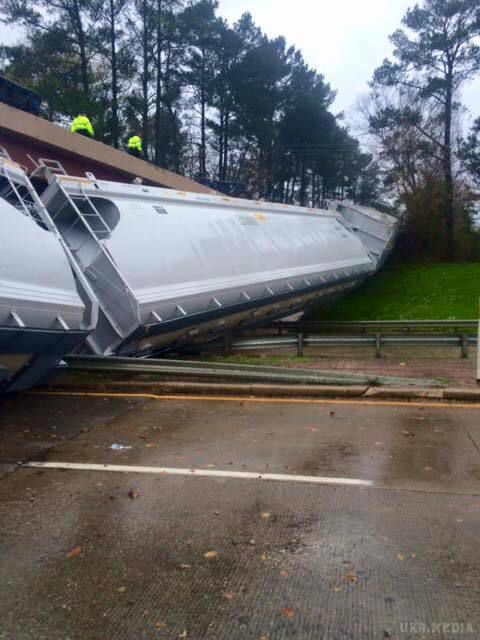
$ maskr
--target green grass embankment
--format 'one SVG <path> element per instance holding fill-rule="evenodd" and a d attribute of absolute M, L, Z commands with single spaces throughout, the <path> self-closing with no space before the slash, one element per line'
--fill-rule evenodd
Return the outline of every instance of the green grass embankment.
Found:
<path fill-rule="evenodd" d="M 379 273 L 369 279 L 357 290 L 337 301 L 316 307 L 309 315 L 309 319 L 340 321 L 395 320 L 474 319 L 479 317 L 480 279 L 480 263 L 467 263 L 404 265 L 392 265 L 384 267 Z"/>

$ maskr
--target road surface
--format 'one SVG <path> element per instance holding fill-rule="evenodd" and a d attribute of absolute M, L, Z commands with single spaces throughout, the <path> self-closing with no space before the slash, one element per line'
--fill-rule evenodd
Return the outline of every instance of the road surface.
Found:
<path fill-rule="evenodd" d="M 0 402 L 0 640 L 153 640 L 185 638 L 196 640 L 366 640 L 480 637 L 480 408 L 344 402 L 124 397 L 26 394 Z"/>

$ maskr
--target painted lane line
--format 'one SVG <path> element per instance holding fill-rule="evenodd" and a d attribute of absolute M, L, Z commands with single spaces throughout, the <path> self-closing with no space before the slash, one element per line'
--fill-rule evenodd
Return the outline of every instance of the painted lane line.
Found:
<path fill-rule="evenodd" d="M 183 402 L 187 401 L 256 404 L 328 405 L 391 407 L 421 408 L 436 409 L 469 409 L 480 410 L 480 403 L 472 402 L 437 401 L 426 398 L 422 400 L 365 400 L 361 398 L 356 399 L 339 399 L 289 398 L 280 398 L 237 396 L 218 396 L 196 395 L 164 395 L 151 393 L 99 392 L 77 391 L 25 391 L 26 395 L 48 396 L 55 397 L 87 397 L 130 399 L 140 399 L 160 401 L 178 401 Z"/>
<path fill-rule="evenodd" d="M 344 486 L 375 487 L 375 482 L 369 480 L 329 477 L 296 475 L 231 471 L 196 469 L 166 468 L 160 467 L 125 465 L 79 463 L 57 462 L 30 462 L 20 465 L 24 467 L 48 469 L 115 472 L 160 475 L 170 475 L 196 477 L 201 477 L 272 481 Z"/>

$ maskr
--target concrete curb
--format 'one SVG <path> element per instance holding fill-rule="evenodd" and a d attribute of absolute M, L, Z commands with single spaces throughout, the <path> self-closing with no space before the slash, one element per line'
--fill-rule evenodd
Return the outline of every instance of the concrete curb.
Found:
<path fill-rule="evenodd" d="M 312 385 L 293 385 L 224 383 L 166 382 L 136 381 L 113 381 L 109 382 L 87 383 L 74 383 L 50 385 L 42 388 L 47 391 L 106 392 L 135 393 L 143 393 L 163 395 L 174 394 L 206 395 L 215 396 L 246 396 L 269 397 L 313 397 L 318 398 L 361 397 L 367 392 L 368 386 L 334 386 Z"/>
<path fill-rule="evenodd" d="M 141 381 L 126 381 L 119 380 L 86 383 L 70 382 L 45 386 L 41 390 L 53 392 L 118 393 L 164 395 L 229 396 L 269 398 L 300 398 L 333 399 L 352 398 L 368 400 L 416 401 L 421 400 L 433 402 L 443 401 L 480 403 L 480 389 L 460 388 L 440 389 L 405 387 L 370 387 L 357 385 L 339 386 L 262 384 L 180 382 L 172 381 L 163 382 Z"/>
<path fill-rule="evenodd" d="M 444 400 L 444 389 L 433 389 L 409 388 L 371 387 L 365 392 L 365 397 L 371 399 L 395 399 L 407 401 L 410 400 L 424 399 L 433 400 Z"/>
<path fill-rule="evenodd" d="M 480 389 L 460 388 L 448 388 L 444 390 L 443 398 L 447 400 L 467 401 L 474 402 L 480 402 Z"/>

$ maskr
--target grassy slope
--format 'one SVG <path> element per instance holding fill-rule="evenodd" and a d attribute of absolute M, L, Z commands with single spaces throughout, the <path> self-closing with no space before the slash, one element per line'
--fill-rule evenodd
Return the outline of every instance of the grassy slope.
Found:
<path fill-rule="evenodd" d="M 359 289 L 342 299 L 330 304 L 317 307 L 310 315 L 309 319 L 328 320 L 400 320 L 441 319 L 477 319 L 480 294 L 480 262 L 461 264 L 393 265 L 384 268 L 375 276 L 366 281 Z"/>

